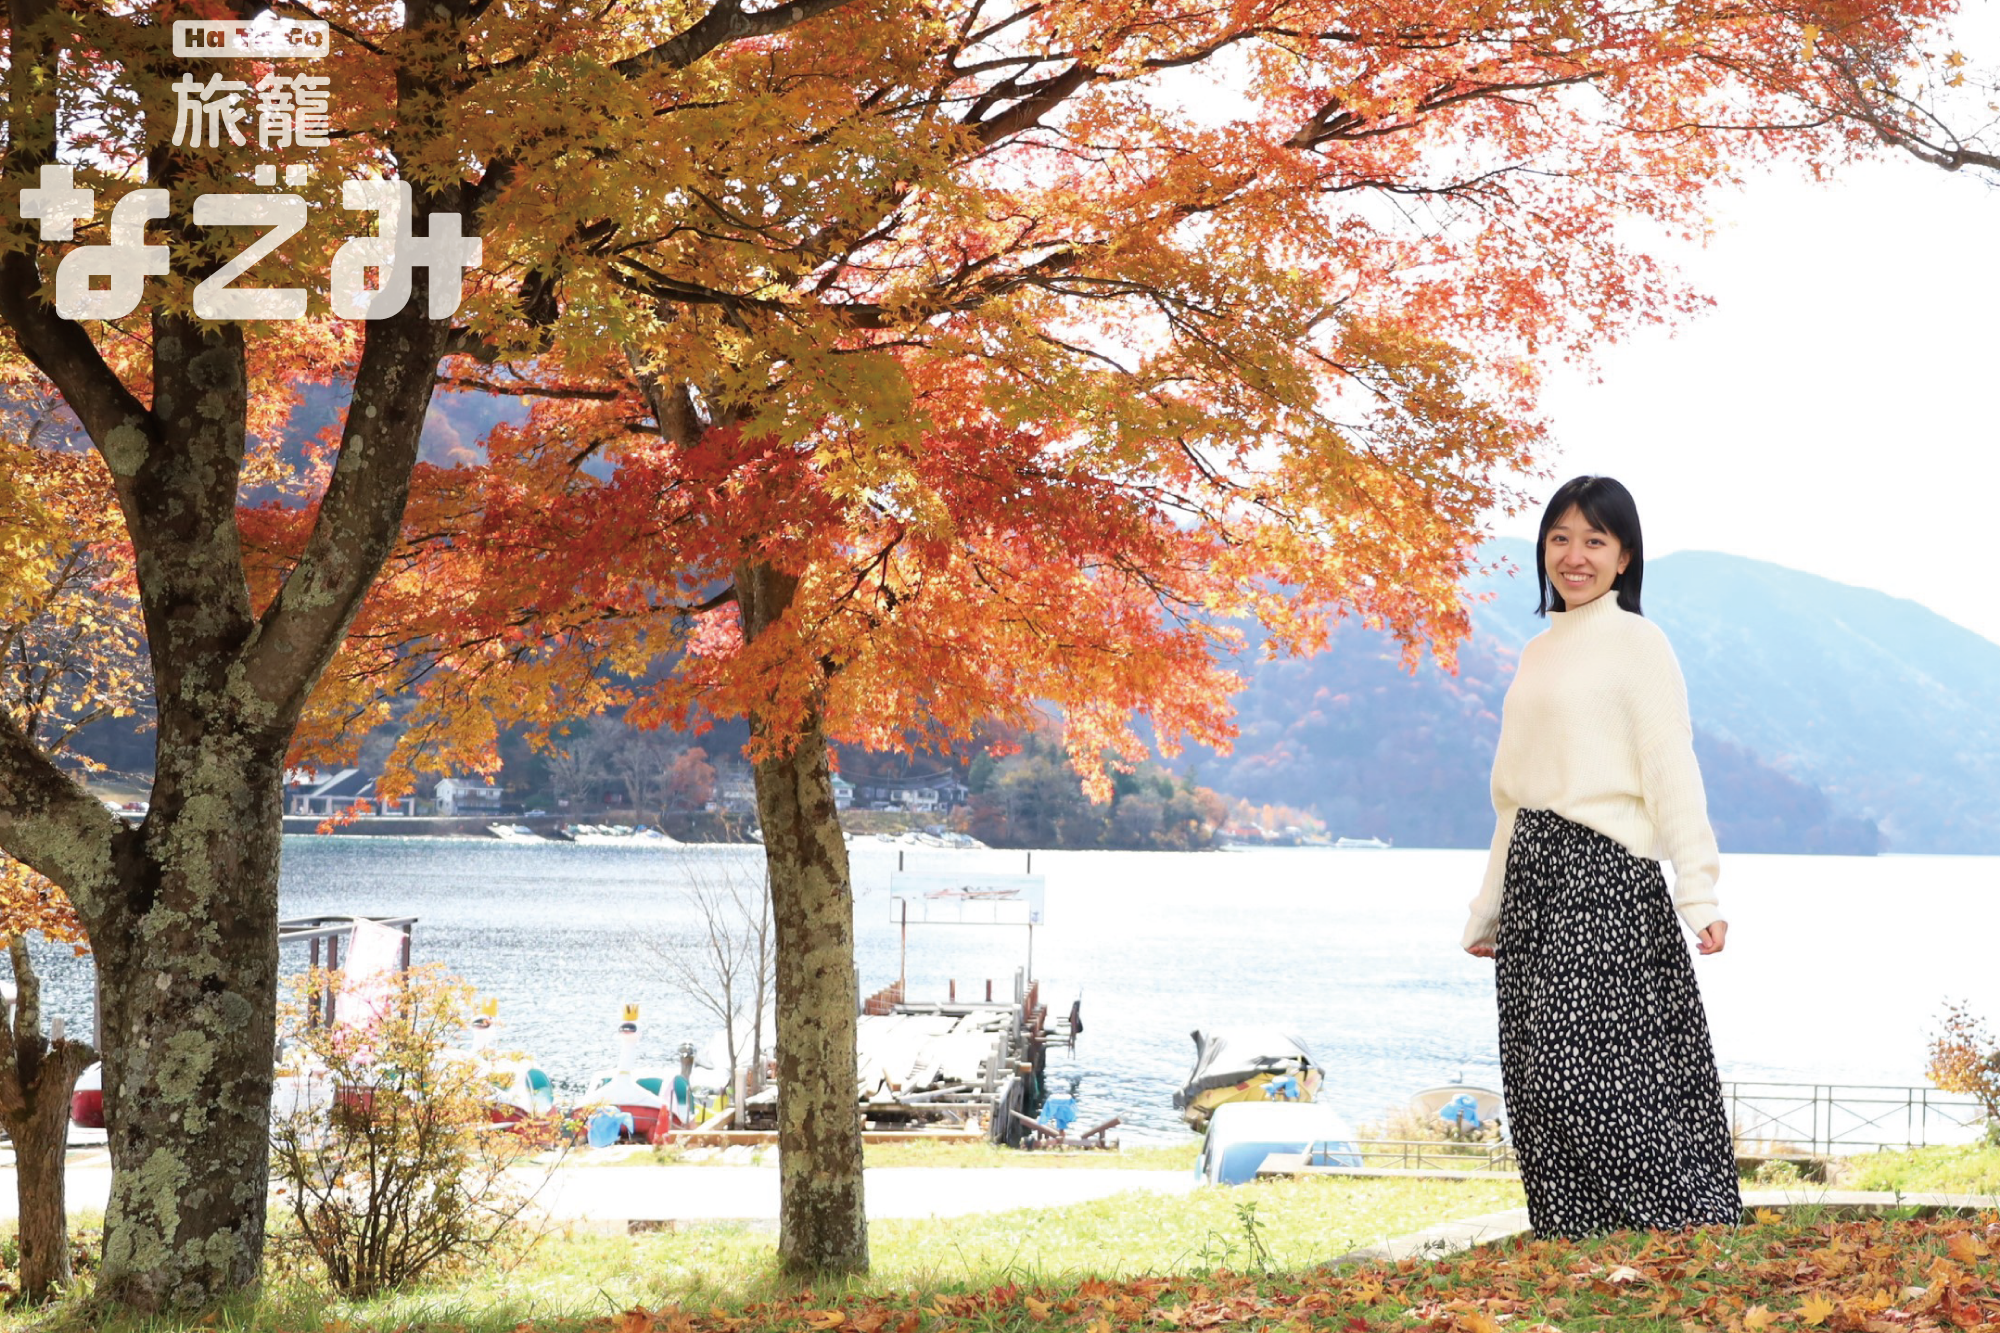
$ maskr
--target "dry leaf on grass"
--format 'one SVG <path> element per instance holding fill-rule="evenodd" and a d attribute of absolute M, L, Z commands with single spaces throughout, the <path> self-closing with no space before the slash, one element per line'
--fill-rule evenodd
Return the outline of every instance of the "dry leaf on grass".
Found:
<path fill-rule="evenodd" d="M 1983 1240 L 1969 1232 L 1960 1232 L 1952 1235 L 1947 1242 L 1947 1250 L 1952 1258 L 1962 1263 L 1970 1264 L 1979 1259 L 1991 1256 L 1992 1250 Z"/>

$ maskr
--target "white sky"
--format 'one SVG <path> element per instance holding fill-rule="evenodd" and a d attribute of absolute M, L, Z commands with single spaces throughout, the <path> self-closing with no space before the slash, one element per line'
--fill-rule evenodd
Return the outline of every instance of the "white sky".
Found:
<path fill-rule="evenodd" d="M 1532 487 L 1539 500 L 1569 476 L 1589 471 L 1618 477 L 1639 500 L 1649 558 L 1688 548 L 1750 556 L 1912 600 L 2000 642 L 2000 190 L 1910 160 L 1869 164 L 1823 186 L 1774 174 L 1712 204 L 1719 234 L 1705 250 L 1687 246 L 1677 254 L 1683 273 L 1717 304 L 1672 332 L 1649 332 L 1603 353 L 1596 373 L 1558 372 L 1544 400 L 1561 446 L 1553 480 Z M 1495 520 L 1496 531 L 1533 540 L 1537 513 Z"/>

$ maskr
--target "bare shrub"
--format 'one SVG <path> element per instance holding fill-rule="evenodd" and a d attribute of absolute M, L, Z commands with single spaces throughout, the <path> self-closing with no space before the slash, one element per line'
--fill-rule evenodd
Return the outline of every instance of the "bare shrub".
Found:
<path fill-rule="evenodd" d="M 761 862 L 753 869 L 691 867 L 680 894 L 695 911 L 692 927 L 677 933 L 640 936 L 638 944 L 652 973 L 714 1017 L 723 1031 L 729 1069 L 721 1074 L 727 1084 L 738 1070 L 747 1072 L 747 1086 L 753 1091 L 763 1083 L 765 1014 L 774 1006 L 776 942 L 769 881 Z"/>
<path fill-rule="evenodd" d="M 380 1016 L 367 1024 L 314 1024 L 309 997 L 343 984 L 339 973 L 314 972 L 280 1018 L 296 1058 L 284 1073 L 308 1073 L 322 1091 L 281 1110 L 273 1122 L 273 1168 L 282 1183 L 295 1230 L 291 1241 L 323 1265 L 330 1284 L 345 1295 L 363 1297 L 413 1283 L 428 1274 L 487 1255 L 521 1234 L 520 1224 L 538 1183 L 533 1176 L 509 1171 L 537 1150 L 530 1138 L 490 1123 L 494 1086 L 482 1065 L 455 1046 L 473 1014 L 472 987 L 427 966 L 377 980 L 372 1001 Z"/>

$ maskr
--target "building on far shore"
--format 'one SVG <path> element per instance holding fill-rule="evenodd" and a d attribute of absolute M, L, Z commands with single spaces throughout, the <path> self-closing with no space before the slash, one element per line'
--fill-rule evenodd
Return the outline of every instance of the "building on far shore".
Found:
<path fill-rule="evenodd" d="M 714 793 L 711 804 L 715 810 L 733 813 L 753 813 L 757 810 L 754 776 L 748 764 L 740 759 L 724 757 L 716 759 Z"/>
<path fill-rule="evenodd" d="M 290 769 L 285 776 L 284 812 L 289 815 L 328 817 L 353 812 L 364 815 L 392 815 L 415 816 L 417 800 L 411 795 L 398 802 L 386 802 L 381 799 L 377 787 L 378 778 L 350 768 L 329 774 L 313 769 Z"/>
<path fill-rule="evenodd" d="M 505 790 L 493 784 L 490 779 L 478 776 L 466 777 L 448 777 L 439 781 L 434 795 L 438 815 L 480 815 L 498 813 Z"/>
<path fill-rule="evenodd" d="M 901 811 L 915 813 L 944 812 L 956 809 L 969 801 L 970 789 L 956 776 L 947 771 L 932 774 L 893 778 L 865 778 L 854 787 L 854 800 L 866 809 Z"/>

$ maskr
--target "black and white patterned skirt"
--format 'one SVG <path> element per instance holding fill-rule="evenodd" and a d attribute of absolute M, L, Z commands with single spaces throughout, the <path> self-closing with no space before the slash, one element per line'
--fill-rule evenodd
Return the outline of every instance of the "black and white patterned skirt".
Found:
<path fill-rule="evenodd" d="M 1659 864 L 1635 857 L 1613 839 L 1548 810 L 1518 811 L 1506 862 L 1503 903 L 1495 942 L 1502 1070 L 1507 1114 L 1536 1235 L 1572 1237 L 1616 1229 L 1667 1229 L 1739 1222 L 1742 1206 L 1729 1127 L 1690 955 Z"/>

